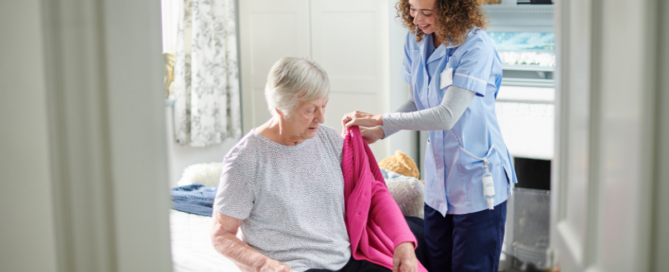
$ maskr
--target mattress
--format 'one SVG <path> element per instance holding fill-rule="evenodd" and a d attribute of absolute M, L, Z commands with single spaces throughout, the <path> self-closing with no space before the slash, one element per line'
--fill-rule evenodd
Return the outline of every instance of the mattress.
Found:
<path fill-rule="evenodd" d="M 232 261 L 215 251 L 212 245 L 210 236 L 213 220 L 213 218 L 185 213 L 174 210 L 170 210 L 170 217 L 171 247 L 174 272 L 242 272 Z"/>

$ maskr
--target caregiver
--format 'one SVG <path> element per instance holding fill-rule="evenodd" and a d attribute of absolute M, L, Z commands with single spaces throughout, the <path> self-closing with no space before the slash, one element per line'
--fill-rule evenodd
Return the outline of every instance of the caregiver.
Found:
<path fill-rule="evenodd" d="M 357 125 L 368 128 L 362 131 L 363 138 L 369 143 L 385 138 L 400 130 L 429 130 L 424 168 L 425 190 L 425 233 L 430 259 L 429 271 L 497 271 L 503 240 L 506 216 L 506 201 L 516 180 L 515 172 L 510 163 L 510 156 L 502 137 L 495 112 L 495 101 L 502 79 L 502 65 L 492 41 L 485 31 L 486 18 L 478 0 L 399 0 L 398 14 L 410 31 L 405 40 L 402 77 L 412 87 L 412 98 L 394 113 L 372 114 L 357 111 L 346 114 L 341 121 L 345 129 Z"/>

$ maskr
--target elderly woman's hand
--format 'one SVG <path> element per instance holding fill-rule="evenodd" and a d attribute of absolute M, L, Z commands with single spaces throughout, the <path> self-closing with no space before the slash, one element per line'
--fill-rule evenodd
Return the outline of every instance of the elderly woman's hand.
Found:
<path fill-rule="evenodd" d="M 409 242 L 405 242 L 398 245 L 395 249 L 393 259 L 393 272 L 417 272 L 418 268 L 417 269 L 418 264 L 417 257 L 416 259 L 413 243 Z"/>
<path fill-rule="evenodd" d="M 352 126 L 370 127 L 374 127 L 383 125 L 383 121 L 382 119 L 383 115 L 379 114 L 371 114 L 363 112 L 357 111 L 345 114 L 342 119 L 342 125 L 346 131 Z"/>
<path fill-rule="evenodd" d="M 292 268 L 284 263 L 271 259 L 266 259 L 262 264 L 262 265 L 257 268 L 256 271 L 263 272 L 290 272 L 295 271 Z"/>

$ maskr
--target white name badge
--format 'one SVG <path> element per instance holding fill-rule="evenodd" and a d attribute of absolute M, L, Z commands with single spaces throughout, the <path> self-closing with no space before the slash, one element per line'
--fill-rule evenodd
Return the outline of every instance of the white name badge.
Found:
<path fill-rule="evenodd" d="M 453 84 L 453 69 L 450 67 L 448 67 L 441 73 L 440 78 L 440 89 L 443 89 Z"/>

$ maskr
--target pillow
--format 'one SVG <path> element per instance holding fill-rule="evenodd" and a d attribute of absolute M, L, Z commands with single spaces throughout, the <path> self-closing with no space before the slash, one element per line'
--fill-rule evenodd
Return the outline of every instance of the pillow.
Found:
<path fill-rule="evenodd" d="M 380 169 L 386 182 L 387 187 L 393 198 L 398 205 L 403 215 L 413 217 L 424 218 L 424 184 L 416 178 L 404 176 L 385 169 Z"/>
<path fill-rule="evenodd" d="M 206 163 L 196 164 L 186 167 L 180 180 L 178 181 L 177 186 L 181 186 L 188 185 L 195 183 L 199 183 L 207 187 L 215 187 L 219 185 L 219 182 L 222 171 L 222 162 L 215 162 L 211 163 Z"/>

